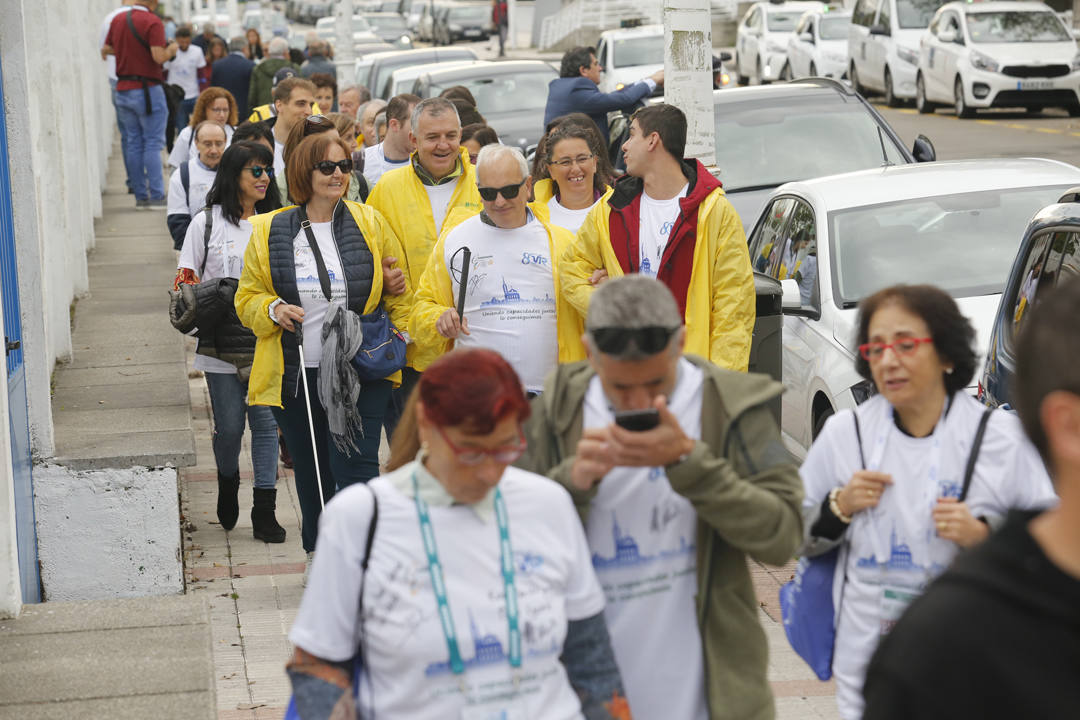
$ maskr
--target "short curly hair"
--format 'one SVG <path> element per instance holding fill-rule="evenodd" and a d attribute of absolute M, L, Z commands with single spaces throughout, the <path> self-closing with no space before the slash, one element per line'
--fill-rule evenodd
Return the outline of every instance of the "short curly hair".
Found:
<path fill-rule="evenodd" d="M 961 312 L 954 299 L 941 289 L 931 285 L 905 285 L 901 284 L 882 289 L 866 298 L 859 304 L 857 346 L 868 342 L 870 322 L 874 314 L 881 308 L 890 304 L 896 304 L 922 319 L 928 326 L 934 347 L 943 361 L 953 365 L 953 372 L 944 375 L 945 390 L 950 395 L 964 389 L 971 383 L 976 370 L 977 356 L 974 350 L 975 331 L 971 323 Z M 857 353 L 855 361 L 855 369 L 862 377 L 873 382 L 869 362 Z"/>

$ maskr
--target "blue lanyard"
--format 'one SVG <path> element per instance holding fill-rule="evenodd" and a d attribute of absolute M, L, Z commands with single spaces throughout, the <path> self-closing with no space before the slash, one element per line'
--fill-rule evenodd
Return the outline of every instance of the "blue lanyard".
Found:
<path fill-rule="evenodd" d="M 451 670 L 458 675 L 465 673 L 465 665 L 460 653 L 455 626 L 450 610 L 442 566 L 439 557 L 427 504 L 420 496 L 417 478 L 414 471 L 412 478 L 414 496 L 422 538 L 427 556 L 432 587 L 437 600 L 439 616 L 449 652 Z M 522 662 L 521 645 L 521 634 L 518 621 L 518 607 L 512 547 L 510 541 L 507 510 L 500 489 L 496 487 L 494 500 L 500 543 L 501 566 L 508 624 L 509 662 L 512 667 L 519 668 Z"/>

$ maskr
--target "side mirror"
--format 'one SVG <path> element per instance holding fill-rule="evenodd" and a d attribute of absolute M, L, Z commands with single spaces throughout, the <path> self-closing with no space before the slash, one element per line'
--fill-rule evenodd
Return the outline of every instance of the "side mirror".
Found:
<path fill-rule="evenodd" d="M 912 154 L 917 162 L 932 162 L 936 160 L 936 151 L 933 144 L 929 138 L 920 133 L 915 140 L 913 145 Z"/>
<path fill-rule="evenodd" d="M 874 36 L 887 36 L 891 34 L 887 26 L 880 24 L 872 25 L 869 29 L 869 35 Z"/>
<path fill-rule="evenodd" d="M 732 53 L 724 51 L 720 53 L 720 58 L 721 62 L 730 62 L 733 58 Z"/>
<path fill-rule="evenodd" d="M 799 40 L 807 43 L 814 44 L 814 38 L 812 33 L 808 32 L 804 32 L 799 35 Z"/>
<path fill-rule="evenodd" d="M 792 310 L 798 311 L 802 307 L 800 290 L 797 281 L 793 279 L 785 279 L 780 281 L 782 293 L 782 309 L 785 313 Z"/>
<path fill-rule="evenodd" d="M 938 39 L 943 43 L 949 44 L 956 43 L 958 37 L 955 29 L 947 28 L 938 33 Z"/>

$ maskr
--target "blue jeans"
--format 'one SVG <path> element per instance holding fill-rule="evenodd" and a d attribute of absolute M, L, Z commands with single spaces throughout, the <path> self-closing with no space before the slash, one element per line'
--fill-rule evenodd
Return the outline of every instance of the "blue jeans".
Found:
<path fill-rule="evenodd" d="M 246 406 L 247 382 L 241 381 L 236 374 L 209 372 L 205 373 L 210 398 L 214 422 L 213 447 L 217 469 L 220 474 L 227 477 L 235 477 L 239 471 L 239 459 L 246 418 L 251 434 L 251 459 L 254 472 L 254 487 L 261 489 L 272 489 L 276 486 L 278 453 L 277 426 L 270 408 L 265 406 Z"/>
<path fill-rule="evenodd" d="M 421 373 L 410 367 L 406 366 L 402 371 L 402 381 L 400 386 L 392 391 L 384 419 L 384 428 L 388 441 L 391 440 L 395 429 L 400 420 L 409 397 L 418 383 Z"/>
<path fill-rule="evenodd" d="M 119 108 L 117 104 L 117 81 L 110 79 L 109 82 L 110 85 L 111 99 L 117 118 L 118 128 L 120 123 L 119 116 Z M 126 159 L 125 161 L 125 185 L 128 190 L 132 190 L 130 178 L 127 176 L 126 169 Z M 125 157 L 126 147 L 126 141 L 124 135 L 121 134 L 122 157 Z"/>
<path fill-rule="evenodd" d="M 178 132 L 188 125 L 191 113 L 193 112 L 197 100 L 197 96 L 189 99 L 184 99 L 177 108 L 175 126 Z"/>
<path fill-rule="evenodd" d="M 387 380 L 378 380 L 362 384 L 357 404 L 362 420 L 363 438 L 353 438 L 360 451 L 349 456 L 338 450 L 329 434 L 328 423 L 324 408 L 316 395 L 310 403 L 324 500 L 328 503 L 337 491 L 357 482 L 365 482 L 379 475 L 379 450 L 383 417 L 390 399 L 392 384 Z M 321 506 L 315 472 L 315 465 L 302 381 L 298 380 L 297 396 L 283 398 L 283 408 L 272 408 L 293 461 L 296 489 L 302 516 L 302 542 L 304 550 L 309 552 L 315 550 Z M 307 368 L 308 386 L 315 392 L 318 372 L 317 368 Z"/>
<path fill-rule="evenodd" d="M 160 85 L 151 85 L 149 91 L 152 111 L 147 115 L 143 89 L 117 91 L 117 113 L 126 170 L 137 200 L 164 200 L 165 193 L 161 152 L 165 146 L 165 129 L 167 122 L 167 109 L 164 91 Z"/>

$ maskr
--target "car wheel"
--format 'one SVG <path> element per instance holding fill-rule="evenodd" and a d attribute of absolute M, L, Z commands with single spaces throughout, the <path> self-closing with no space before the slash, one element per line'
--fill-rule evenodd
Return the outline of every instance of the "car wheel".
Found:
<path fill-rule="evenodd" d="M 924 79 L 921 73 L 917 76 L 916 83 L 916 109 L 921 114 L 928 114 L 933 113 L 935 108 L 933 104 L 926 100 Z"/>
<path fill-rule="evenodd" d="M 819 413 L 813 422 L 812 439 L 816 440 L 823 428 L 826 422 L 835 412 L 831 405 L 826 405 Z"/>
<path fill-rule="evenodd" d="M 1070 117 L 1080 117 L 1080 105 L 1074 105 L 1066 108 L 1068 113 Z"/>
<path fill-rule="evenodd" d="M 746 86 L 749 82 L 749 77 L 744 74 L 739 56 L 735 55 L 735 66 L 737 77 L 737 84 L 741 86 Z"/>
<path fill-rule="evenodd" d="M 1042 112 L 1044 108 L 1041 106 L 1030 106 L 1026 108 L 1026 112 L 1030 114 L 1037 114 Z"/>
<path fill-rule="evenodd" d="M 895 108 L 901 106 L 901 101 L 897 98 L 895 94 L 890 70 L 886 66 L 884 77 L 884 92 L 886 105 L 891 108 Z"/>
<path fill-rule="evenodd" d="M 791 81 L 793 78 L 792 69 L 791 71 L 790 63 L 786 62 L 781 71 L 780 76 L 780 80 L 785 81 Z"/>
<path fill-rule="evenodd" d="M 865 95 L 864 89 L 859 82 L 856 67 L 854 63 L 852 63 L 849 70 L 849 76 L 851 85 L 855 92 L 861 95 Z"/>
<path fill-rule="evenodd" d="M 809 68 L 809 75 L 812 77 L 818 77 L 817 70 L 815 64 L 811 61 Z"/>
<path fill-rule="evenodd" d="M 956 116 L 960 118 L 970 118 L 974 116 L 974 110 L 967 105 L 963 90 L 962 82 L 959 76 L 955 79 L 954 88 L 954 103 Z"/>

